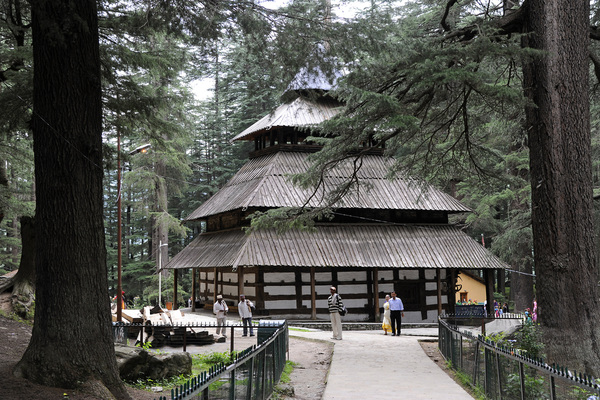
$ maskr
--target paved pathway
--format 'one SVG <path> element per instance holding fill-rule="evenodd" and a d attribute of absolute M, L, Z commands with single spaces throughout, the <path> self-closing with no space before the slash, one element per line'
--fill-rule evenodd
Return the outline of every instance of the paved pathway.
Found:
<path fill-rule="evenodd" d="M 332 340 L 330 331 L 318 330 L 293 329 L 293 323 L 291 323 L 290 335 L 318 340 L 330 341 L 334 343 L 334 350 L 326 387 L 322 400 L 362 400 L 383 399 L 388 400 L 403 399 L 414 400 L 425 399 L 464 400 L 473 398 L 428 357 L 419 344 L 419 339 L 437 339 L 438 328 L 425 328 L 403 329 L 403 335 L 396 337 L 385 335 L 380 330 L 343 331 L 343 340 Z M 209 322 L 215 318 L 188 313 L 199 319 Z M 220 346 L 228 346 L 223 342 Z"/>
<path fill-rule="evenodd" d="M 332 333 L 328 331 L 307 332 L 290 330 L 290 335 L 323 340 L 334 341 L 334 352 L 323 400 L 346 400 L 355 399 L 359 400 L 382 399 L 454 399 L 458 400 L 471 399 L 472 397 L 429 358 L 422 349 L 418 340 L 437 336 L 437 329 L 426 329 L 403 329 L 403 335 L 398 337 L 386 336 L 380 331 L 344 331 L 342 341 L 330 339 Z"/>

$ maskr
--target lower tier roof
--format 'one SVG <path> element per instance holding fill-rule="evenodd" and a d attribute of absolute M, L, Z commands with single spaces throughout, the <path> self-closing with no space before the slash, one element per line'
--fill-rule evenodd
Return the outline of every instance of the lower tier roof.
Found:
<path fill-rule="evenodd" d="M 454 226 L 448 225 L 320 224 L 312 231 L 290 230 L 280 234 L 273 230 L 258 230 L 247 234 L 240 229 L 201 234 L 164 266 L 165 269 L 238 267 L 243 266 L 298 267 L 425 268 L 499 269 L 508 267 L 479 243 Z"/>

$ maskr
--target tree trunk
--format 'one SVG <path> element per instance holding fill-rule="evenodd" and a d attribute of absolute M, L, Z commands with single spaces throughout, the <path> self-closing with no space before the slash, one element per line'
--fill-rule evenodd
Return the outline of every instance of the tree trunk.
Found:
<path fill-rule="evenodd" d="M 34 138 L 35 170 L 37 203 L 36 208 L 37 247 L 36 256 L 36 309 L 31 341 L 22 359 L 14 370 L 16 375 L 44 385 L 71 388 L 80 386 L 100 392 L 104 384 L 117 399 L 129 399 L 117 369 L 111 326 L 103 223 L 102 114 L 97 7 L 94 0 L 69 1 L 65 0 L 44 1 L 34 0 L 32 4 L 32 20 L 34 65 L 34 109 L 32 125 Z"/>
<path fill-rule="evenodd" d="M 525 85 L 536 107 L 526 109 L 530 149 L 530 163 L 532 194 L 532 222 L 534 242 L 537 299 L 540 310 L 539 320 L 542 325 L 548 360 L 596 376 L 600 375 L 600 330 L 596 328 L 599 319 L 596 261 L 593 222 L 590 123 L 588 91 L 589 2 L 566 0 L 531 0 L 529 4 L 528 32 L 535 32 L 529 35 L 529 47 L 544 51 L 524 66 Z"/>
<path fill-rule="evenodd" d="M 12 298 L 12 306 L 15 313 L 24 319 L 31 319 L 31 313 L 34 302 L 35 262 L 36 240 L 36 236 L 34 218 L 23 216 L 21 219 L 21 228 L 22 250 L 19 268 L 13 283 Z"/>
<path fill-rule="evenodd" d="M 533 288 L 533 276 L 532 278 L 533 271 L 531 263 L 525 262 L 523 263 L 516 263 L 511 266 L 511 269 L 519 272 L 512 272 L 510 275 L 510 299 L 512 302 L 511 312 L 523 312 L 526 308 L 531 307 L 534 299 Z M 532 252 L 530 248 L 528 252 Z"/>

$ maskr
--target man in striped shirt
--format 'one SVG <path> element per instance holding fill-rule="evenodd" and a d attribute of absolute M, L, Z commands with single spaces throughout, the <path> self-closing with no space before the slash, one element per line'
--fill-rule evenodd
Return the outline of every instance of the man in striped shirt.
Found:
<path fill-rule="evenodd" d="M 344 307 L 340 296 L 336 292 L 336 288 L 332 286 L 330 289 L 331 294 L 328 299 L 328 307 L 330 315 L 333 337 L 331 339 L 342 340 L 342 327 L 341 323 L 340 310 Z"/>

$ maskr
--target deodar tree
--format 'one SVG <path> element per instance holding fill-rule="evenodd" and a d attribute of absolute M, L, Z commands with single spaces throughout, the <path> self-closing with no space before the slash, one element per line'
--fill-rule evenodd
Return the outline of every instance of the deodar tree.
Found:
<path fill-rule="evenodd" d="M 536 293 L 548 361 L 600 376 L 600 330 L 595 327 L 599 318 L 597 262 L 594 243 L 589 96 L 589 71 L 597 57 L 590 57 L 590 35 L 595 38 L 595 28 L 590 26 L 590 5 L 587 1 L 553 0 L 497 1 L 422 1 L 404 6 L 402 10 L 385 2 L 372 7 L 353 23 L 337 25 L 338 33 L 330 32 L 331 54 L 350 61 L 351 71 L 336 93 L 347 105 L 345 112 L 324 125 L 326 147 L 313 157 L 312 179 L 338 160 L 359 155 L 359 145 L 372 138 L 398 160 L 394 172 L 417 174 L 439 183 L 479 176 L 507 178 L 507 172 L 511 167 L 498 147 L 499 123 L 504 120 L 520 121 L 509 148 L 521 142 L 530 148 L 529 176 L 531 187 L 531 221 L 534 249 L 524 250 L 535 257 Z M 515 176 L 527 177 L 526 169 L 514 168 Z"/>
<path fill-rule="evenodd" d="M 32 126 L 34 138 L 34 154 L 37 204 L 36 211 L 36 309 L 31 342 L 15 370 L 17 375 L 45 385 L 69 388 L 82 383 L 100 382 L 95 393 L 106 398 L 105 387 L 117 398 L 129 398 L 117 371 L 111 330 L 103 220 L 102 119 L 101 88 L 97 10 L 95 1 L 32 1 L 32 28 L 34 47 L 34 102 Z"/>

